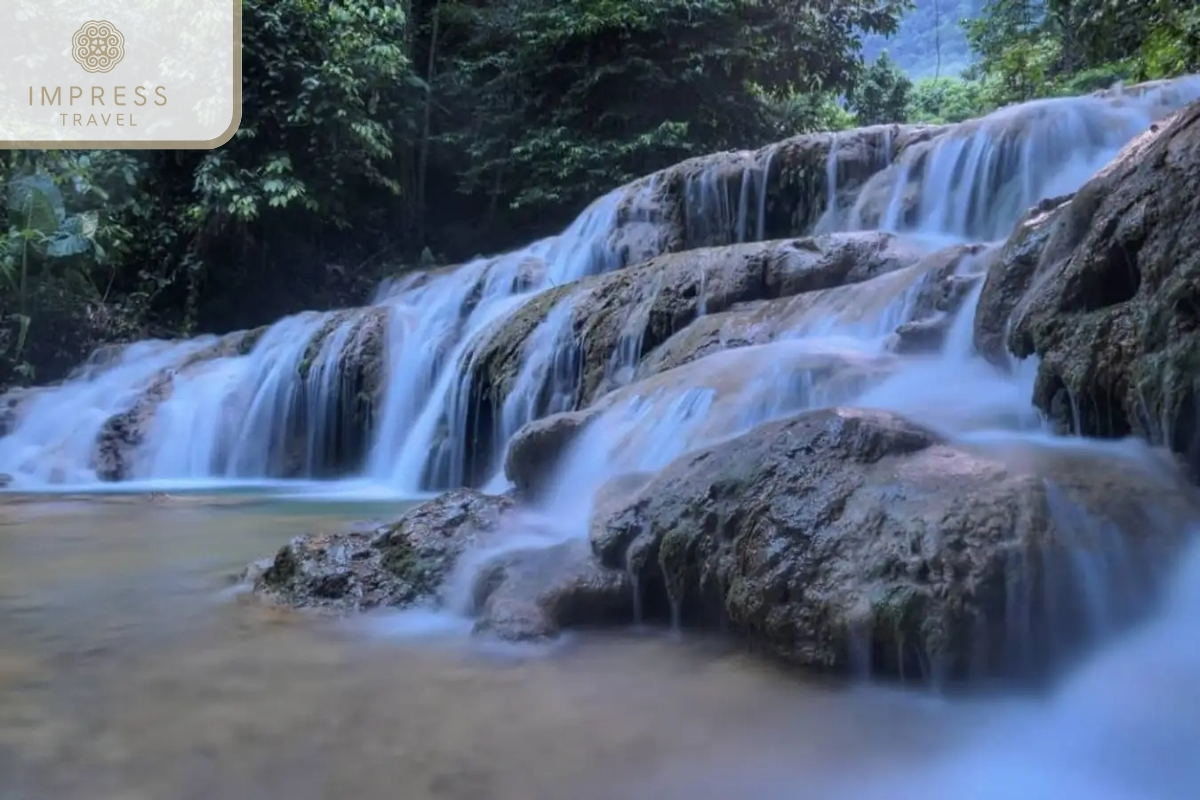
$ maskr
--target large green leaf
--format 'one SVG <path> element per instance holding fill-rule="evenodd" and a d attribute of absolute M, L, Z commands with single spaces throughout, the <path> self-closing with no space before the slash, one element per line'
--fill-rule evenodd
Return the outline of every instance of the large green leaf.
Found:
<path fill-rule="evenodd" d="M 42 172 L 13 179 L 9 182 L 7 192 L 10 217 L 15 210 L 17 224 L 26 229 L 31 229 L 48 236 L 58 231 L 66 216 L 64 200 L 61 192 L 50 177 Z"/>
<path fill-rule="evenodd" d="M 95 212 L 85 212 L 85 213 L 68 217 L 46 242 L 45 251 L 48 256 L 59 258 L 72 256 L 87 252 L 94 248 L 93 238 L 98 226 L 98 218 Z"/>

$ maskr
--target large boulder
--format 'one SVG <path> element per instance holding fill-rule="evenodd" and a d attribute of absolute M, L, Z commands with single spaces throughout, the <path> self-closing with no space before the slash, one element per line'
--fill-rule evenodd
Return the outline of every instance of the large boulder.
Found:
<path fill-rule="evenodd" d="M 1033 401 L 1063 430 L 1103 437 L 1139 436 L 1168 446 L 1200 469 L 1200 406 L 1197 389 L 1200 370 L 1200 232 L 1194 220 L 1200 215 L 1200 104 L 1195 104 L 1159 124 L 1125 148 L 1117 158 L 1054 213 L 1038 253 L 1020 261 L 1013 274 L 988 277 L 989 292 L 1000 295 L 980 304 L 989 316 L 979 322 L 986 352 L 996 349 L 986 338 L 995 336 L 1005 308 L 1011 306 L 1007 348 L 1018 357 L 1040 357 Z M 1030 234 L 1019 230 L 1017 240 Z"/>
<path fill-rule="evenodd" d="M 562 412 L 537 419 L 520 428 L 508 443 L 504 467 L 505 475 L 514 485 L 516 490 L 527 496 L 534 496 L 544 491 L 556 467 L 570 446 L 575 442 L 587 423 L 599 413 L 600 409 L 594 407 L 580 411 Z"/>
<path fill-rule="evenodd" d="M 603 564 L 628 569 L 646 592 L 667 596 L 685 623 L 724 623 L 756 644 L 791 664 L 841 672 L 868 667 L 877 674 L 932 678 L 1034 677 L 1061 663 L 1106 625 L 1119 626 L 1148 607 L 1157 573 L 1177 549 L 1200 505 L 1159 462 L 1055 448 L 975 451 L 951 444 L 930 431 L 890 413 L 836 408 L 806 413 L 756 427 L 742 436 L 680 457 L 617 507 L 606 503 L 592 519 L 591 539 Z M 1089 601 L 1098 590 L 1114 601 L 1104 608 Z"/>

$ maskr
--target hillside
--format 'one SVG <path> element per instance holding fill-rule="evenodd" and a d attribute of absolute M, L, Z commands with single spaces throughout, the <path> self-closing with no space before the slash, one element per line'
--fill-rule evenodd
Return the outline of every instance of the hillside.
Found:
<path fill-rule="evenodd" d="M 894 36 L 869 35 L 864 37 L 864 56 L 871 61 L 884 50 L 912 78 L 931 77 L 938 71 L 942 76 L 956 75 L 971 63 L 971 53 L 960 20 L 979 17 L 986 0 L 916 0 L 916 6 L 906 14 Z M 940 70 L 937 62 L 940 49 Z"/>

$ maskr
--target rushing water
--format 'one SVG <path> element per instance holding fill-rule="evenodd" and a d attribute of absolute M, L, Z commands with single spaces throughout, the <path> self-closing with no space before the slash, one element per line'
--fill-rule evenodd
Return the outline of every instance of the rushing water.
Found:
<path fill-rule="evenodd" d="M 596 200 L 562 233 L 510 253 L 384 284 L 370 307 L 336 312 L 308 312 L 280 320 L 247 347 L 198 358 L 213 342 L 143 343 L 24 404 L 12 431 L 0 440 L 0 471 L 12 475 L 14 487 L 27 490 L 59 485 L 85 485 L 107 476 L 93 446 L 106 421 L 129 410 L 171 369 L 165 398 L 149 407 L 153 419 L 120 477 L 143 481 L 220 481 L 330 477 L 350 463 L 362 465 L 357 478 L 408 496 L 477 480 L 467 444 L 472 441 L 473 369 L 483 343 L 538 294 L 662 251 L 663 218 L 655 199 L 662 181 L 653 175 Z M 881 128 L 878 173 L 844 202 L 838 183 L 841 134 L 830 138 L 824 195 L 812 198 L 822 230 L 884 229 L 919 233 L 930 247 L 957 241 L 988 241 L 1003 238 L 1030 204 L 1075 189 L 1156 119 L 1200 96 L 1200 78 L 1186 78 L 1132 92 L 1038 101 L 1002 110 L 986 118 L 962 124 L 907 149 L 889 166 L 894 147 L 890 128 Z M 683 188 L 685 246 L 762 240 L 776 147 L 696 167 Z M 571 405 L 579 372 L 571 357 L 579 345 L 566 334 L 571 310 L 564 300 L 527 342 L 521 376 L 506 397 L 497 398 L 496 450 L 531 416 Z M 351 418 L 365 379 L 360 358 L 379 359 L 380 400 L 366 431 Z M 854 337 L 877 336 L 904 319 L 904 306 L 884 306 L 877 315 L 859 317 Z M 630 371 L 629 354 L 641 345 L 641 315 L 630 309 L 630 331 L 611 358 L 614 377 Z M 845 331 L 818 307 L 785 334 L 790 337 Z M 848 290 L 858 302 L 894 292 L 897 281 L 886 277 L 866 290 Z M 536 405 L 551 383 L 549 403 Z"/>
<path fill-rule="evenodd" d="M 658 253 L 657 176 L 597 199 L 565 232 L 517 251 L 386 284 L 367 308 L 292 316 L 251 337 L 139 343 L 26 400 L 0 444 L 0 466 L 18 490 L 92 491 L 117 468 L 128 482 L 107 488 L 246 487 L 243 494 L 152 501 L 114 494 L 103 500 L 11 499 L 0 510 L 0 796 L 44 798 L 460 797 L 464 798 L 659 797 L 1031 798 L 1184 800 L 1200 782 L 1192 753 L 1200 742 L 1195 633 L 1200 554 L 1180 566 L 1179 589 L 1153 624 L 1098 656 L 1049 698 L 955 700 L 800 684 L 717 648 L 636 636 L 576 637 L 551 650 L 478 649 L 450 618 L 413 614 L 369 618 L 369 624 L 321 624 L 239 603 L 225 590 L 228 572 L 303 532 L 393 510 L 331 503 L 331 496 L 409 498 L 479 478 L 472 456 L 475 370 L 486 342 L 546 291 L 630 265 L 631 230 L 643 238 L 637 257 Z M 1152 121 L 1200 95 L 1200 78 L 1133 93 L 1039 101 L 953 128 L 905 151 L 847 198 L 839 190 L 839 148 L 831 145 L 817 223 L 824 231 L 884 227 L 926 250 L 974 240 L 988 245 L 958 262 L 959 278 L 972 285 L 936 355 L 898 355 L 888 345 L 896 326 L 913 321 L 932 266 L 924 262 L 852 285 L 773 301 L 761 317 L 741 310 L 699 321 L 755 334 L 753 343 L 643 377 L 636 357 L 657 284 L 631 309 L 607 365 L 615 389 L 594 403 L 596 419 L 560 464 L 544 509 L 561 537 L 584 533 L 594 487 L 621 473 L 658 469 L 683 452 L 730 436 L 783 413 L 840 403 L 898 411 L 965 442 L 1059 449 L 1030 404 L 1033 362 L 999 372 L 972 352 L 971 324 L 987 259 L 1029 204 L 1075 189 Z M 507 397 L 495 398 L 494 450 L 537 415 L 573 408 L 581 372 L 571 322 L 579 297 L 567 293 L 532 327 Z M 733 156 L 731 185 L 702 170 L 686 179 L 684 228 L 689 246 L 762 239 L 775 151 L 770 149 Z M 112 436 L 137 438 L 130 463 L 113 465 L 96 456 L 95 441 Z M 354 427 L 357 397 L 373 379 L 383 388 L 367 436 Z M 1112 459 L 1112 448 L 1075 440 L 1069 445 L 1089 458 Z M 362 466 L 338 483 L 323 482 L 349 454 Z M 362 363 L 373 351 L 382 367 L 375 376 Z"/>

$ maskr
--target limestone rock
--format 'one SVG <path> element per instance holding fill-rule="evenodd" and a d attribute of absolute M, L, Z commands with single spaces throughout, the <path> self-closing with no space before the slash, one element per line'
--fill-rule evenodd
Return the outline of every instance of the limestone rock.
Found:
<path fill-rule="evenodd" d="M 1155 576 L 1182 543 L 1184 524 L 1200 507 L 1174 476 L 1146 467 L 1144 461 L 1053 450 L 974 451 L 952 445 L 920 426 L 886 412 L 828 409 L 764 424 L 737 438 L 678 458 L 618 509 L 602 509 L 592 519 L 591 541 L 602 562 L 613 569 L 628 567 L 643 586 L 658 586 L 682 611 L 683 621 L 712 625 L 724 618 L 731 629 L 791 664 L 843 672 L 868 665 L 877 674 L 952 678 L 1038 675 L 1074 654 L 1098 619 L 1087 603 L 1086 580 L 1111 578 L 1115 609 L 1132 617 L 1147 608 Z M 1129 619 L 1120 613 L 1101 622 L 1118 626 Z"/>
<path fill-rule="evenodd" d="M 344 612 L 384 606 L 401 607 L 434 595 L 464 550 L 484 535 L 495 530 L 514 503 L 511 497 L 487 495 L 470 490 L 456 490 L 414 507 L 395 522 L 365 530 L 354 530 L 297 537 L 282 548 L 266 568 L 252 568 L 248 576 L 257 595 L 282 604 Z"/>
<path fill-rule="evenodd" d="M 1200 370 L 1200 229 L 1194 222 L 1200 215 L 1200 104 L 1193 104 L 1130 143 L 1120 155 L 1052 215 L 1043 243 L 1028 242 L 1034 253 L 1012 265 L 1012 272 L 988 277 L 994 299 L 983 305 L 976 330 L 985 333 L 983 346 L 992 353 L 1005 308 L 1013 306 L 1007 348 L 1019 358 L 1036 355 L 1041 359 L 1033 401 L 1062 429 L 1102 438 L 1135 435 L 1166 445 L 1200 470 L 1200 405 L 1197 376 Z M 1015 234 L 1012 249 L 1020 249 L 1027 230 Z"/>
<path fill-rule="evenodd" d="M 1008 239 L 988 270 L 977 307 L 973 325 L 973 339 L 977 351 L 990 362 L 999 366 L 1007 365 L 1008 353 L 1005 340 L 1010 316 L 1030 286 L 1059 214 L 1071 197 L 1067 196 L 1044 201 L 1028 212 Z"/>
<path fill-rule="evenodd" d="M 520 372 L 529 338 L 559 303 L 571 303 L 570 329 L 562 335 L 575 345 L 579 372 L 577 407 L 584 407 L 605 392 L 629 382 L 642 358 L 701 315 L 717 315 L 740 303 L 792 296 L 859 282 L 918 263 L 925 254 L 911 242 L 884 232 L 823 235 L 804 239 L 761 242 L 700 249 L 660 256 L 638 265 L 546 291 L 498 324 L 473 362 L 474 403 L 497 403 L 507 396 Z"/>
<path fill-rule="evenodd" d="M 546 483 L 564 453 L 595 414 L 595 409 L 575 412 L 565 412 L 538 419 L 522 427 L 509 442 L 505 463 L 505 474 L 519 492 L 533 496 L 546 488 Z"/>
<path fill-rule="evenodd" d="M 585 540 L 575 540 L 548 547 L 507 554 L 488 566 L 478 580 L 475 594 L 476 632 L 486 632 L 511 641 L 546 640 L 558 636 L 564 629 L 631 624 L 635 618 L 634 597 L 629 577 L 624 571 L 605 568 L 597 562 Z"/>
<path fill-rule="evenodd" d="M 149 433 L 157 407 L 171 396 L 173 389 L 173 372 L 165 371 L 154 378 L 129 409 L 106 420 L 98 436 L 93 449 L 91 465 L 99 480 L 114 482 L 124 480 L 131 476 L 135 466 L 137 450 L 145 441 Z"/>
<path fill-rule="evenodd" d="M 671 337 L 643 359 L 636 375 L 641 379 L 691 362 L 715 352 L 761 344 L 834 322 L 849 326 L 879 315 L 888 306 L 910 312 L 914 318 L 900 324 L 952 313 L 961 304 L 963 293 L 958 274 L 964 259 L 973 259 L 985 252 L 982 245 L 956 245 L 928 253 L 901 243 L 891 252 L 903 252 L 906 256 L 887 261 L 861 253 L 848 273 L 831 270 L 841 281 L 808 283 L 800 293 L 760 302 L 740 303 L 723 312 L 704 315 Z"/>

